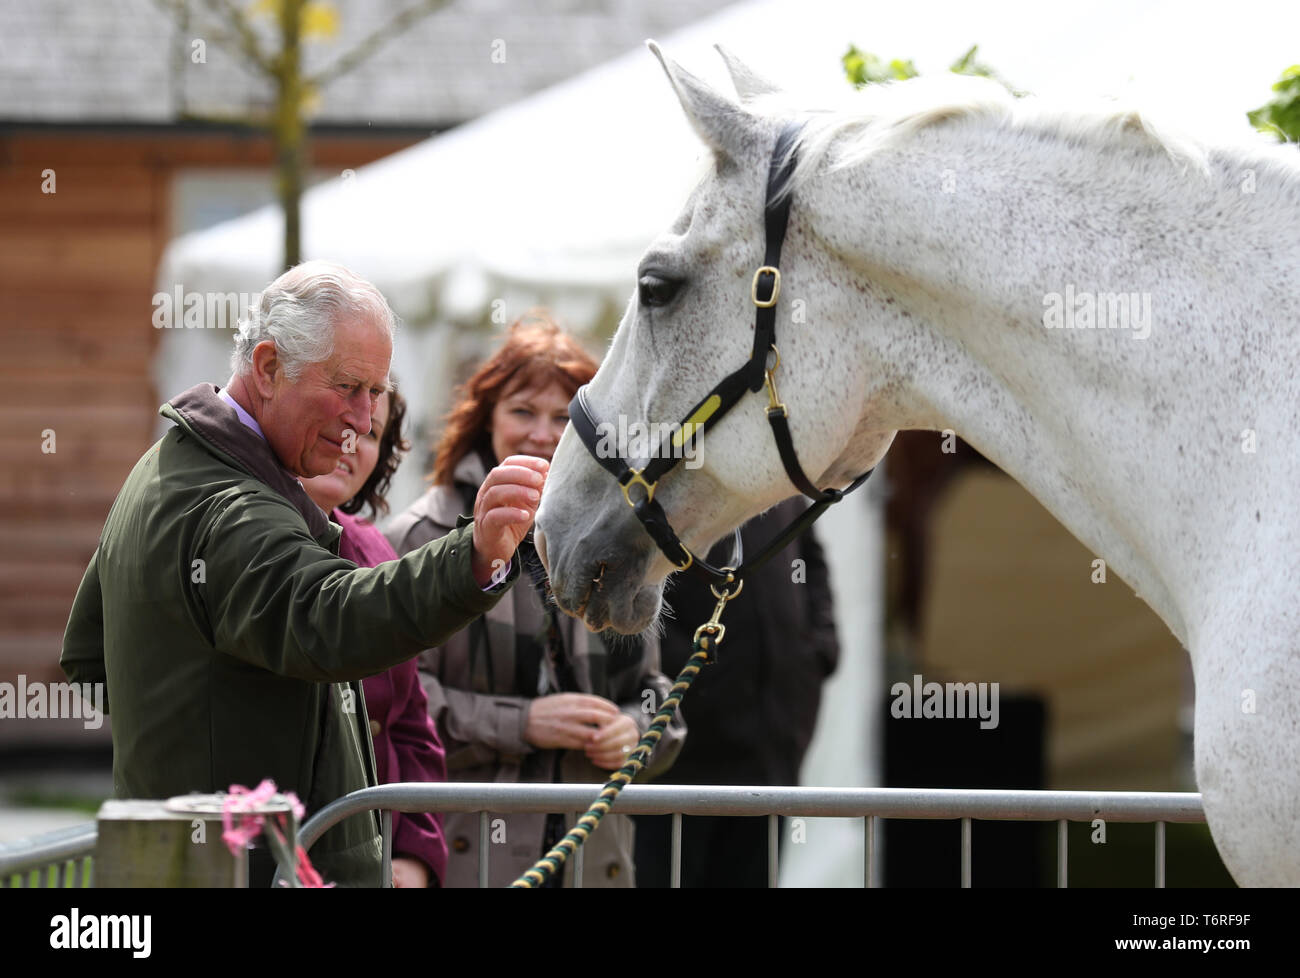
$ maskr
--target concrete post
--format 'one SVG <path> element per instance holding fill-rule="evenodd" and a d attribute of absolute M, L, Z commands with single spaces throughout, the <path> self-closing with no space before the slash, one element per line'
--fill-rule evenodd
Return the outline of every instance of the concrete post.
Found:
<path fill-rule="evenodd" d="M 164 800 L 106 800 L 98 814 L 98 832 L 93 877 L 95 887 L 136 887 L 223 888 L 248 886 L 248 852 L 233 856 L 222 839 L 223 827 L 221 809 L 226 796 L 196 794 Z M 257 808 L 257 815 L 288 814 L 290 852 L 294 851 L 297 827 L 290 805 L 277 798 Z"/>

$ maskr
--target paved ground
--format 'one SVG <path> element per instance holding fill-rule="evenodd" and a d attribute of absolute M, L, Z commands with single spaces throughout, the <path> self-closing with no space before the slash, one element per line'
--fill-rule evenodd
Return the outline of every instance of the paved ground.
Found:
<path fill-rule="evenodd" d="M 88 813 L 61 809 L 50 809 L 34 808 L 28 809 L 0 808 L 0 843 L 5 843 L 42 834 L 57 829 L 86 824 L 93 821 L 93 816 Z"/>

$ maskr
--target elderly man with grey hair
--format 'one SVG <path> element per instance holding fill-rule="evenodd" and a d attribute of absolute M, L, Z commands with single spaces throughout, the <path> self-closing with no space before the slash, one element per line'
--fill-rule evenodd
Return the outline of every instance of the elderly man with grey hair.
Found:
<path fill-rule="evenodd" d="M 468 518 L 450 535 L 376 568 L 362 569 L 337 556 L 340 531 L 307 496 L 297 479 L 328 473 L 370 428 L 371 408 L 387 387 L 395 318 L 379 291 L 341 266 L 308 261 L 273 281 L 239 329 L 228 388 L 200 384 L 161 407 L 174 427 L 140 459 L 118 494 L 74 601 L 60 662 L 71 681 L 103 683 L 112 720 L 115 795 L 122 798 L 163 798 L 193 791 L 214 792 L 271 778 L 281 790 L 296 792 L 310 812 L 353 790 L 375 783 L 375 768 L 360 680 L 434 647 L 491 607 L 519 574 L 513 553 L 532 524 L 547 470 L 545 460 L 513 455 L 489 475 Z M 311 855 L 325 879 L 345 885 L 381 885 L 378 818 L 368 813 L 349 818 L 322 836 Z M 269 882 L 273 867 L 264 850 L 253 850 L 253 882 Z"/>

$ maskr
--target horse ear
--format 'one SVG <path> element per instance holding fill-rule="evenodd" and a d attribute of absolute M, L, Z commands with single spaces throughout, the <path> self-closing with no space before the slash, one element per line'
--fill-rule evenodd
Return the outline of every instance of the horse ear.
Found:
<path fill-rule="evenodd" d="M 715 48 L 724 61 L 742 103 L 748 103 L 758 97 L 780 93 L 780 89 L 777 85 L 753 70 L 721 44 L 714 44 Z"/>
<path fill-rule="evenodd" d="M 647 46 L 659 60 L 673 87 L 691 124 L 703 140 L 721 157 L 736 160 L 742 157 L 751 142 L 754 118 L 738 105 L 722 95 L 665 56 L 654 41 L 647 41 Z"/>

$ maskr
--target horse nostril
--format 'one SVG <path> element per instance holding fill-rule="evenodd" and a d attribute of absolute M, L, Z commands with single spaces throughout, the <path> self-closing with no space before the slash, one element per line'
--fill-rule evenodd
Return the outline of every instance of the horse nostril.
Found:
<path fill-rule="evenodd" d="M 602 562 L 598 564 L 598 568 L 596 576 L 591 580 L 595 591 L 601 591 L 601 582 L 606 569 L 606 564 Z"/>

